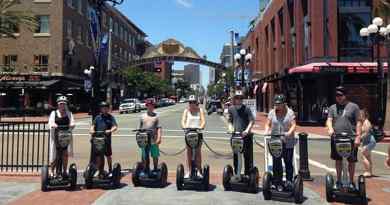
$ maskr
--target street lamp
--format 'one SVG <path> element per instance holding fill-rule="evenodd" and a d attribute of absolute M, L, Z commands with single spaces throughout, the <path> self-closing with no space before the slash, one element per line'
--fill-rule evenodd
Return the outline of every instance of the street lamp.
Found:
<path fill-rule="evenodd" d="M 381 61 L 380 46 L 386 39 L 390 37 L 390 24 L 386 26 L 382 25 L 384 24 L 383 19 L 379 17 L 375 17 L 372 21 L 372 24 L 367 27 L 360 29 L 360 36 L 365 40 L 370 41 L 373 47 L 376 46 L 377 51 L 377 71 L 378 75 L 377 89 L 379 105 L 377 109 L 376 124 L 381 128 L 383 128 L 385 107 L 384 102 L 384 85 L 385 83 L 384 72 Z"/>
<path fill-rule="evenodd" d="M 240 52 L 235 54 L 234 57 L 234 58 L 240 66 L 241 70 L 241 88 L 245 89 L 246 91 L 245 76 L 245 68 L 250 62 L 252 58 L 252 54 L 251 53 L 247 53 L 245 49 L 241 49 Z"/>

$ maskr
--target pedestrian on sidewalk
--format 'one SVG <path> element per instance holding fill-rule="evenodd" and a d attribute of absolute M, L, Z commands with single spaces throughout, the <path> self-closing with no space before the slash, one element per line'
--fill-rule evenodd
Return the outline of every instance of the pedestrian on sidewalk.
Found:
<path fill-rule="evenodd" d="M 206 123 L 205 120 L 205 116 L 204 111 L 203 109 L 199 107 L 199 103 L 197 98 L 193 95 L 192 94 L 189 98 L 188 102 L 189 102 L 188 108 L 185 109 L 183 113 L 181 122 L 182 128 L 191 128 L 204 129 Z M 201 166 L 202 158 L 201 152 L 202 144 L 200 142 L 199 146 L 196 151 L 196 163 L 197 169 L 200 171 L 196 174 L 201 177 L 202 164 Z M 188 171 L 185 177 L 186 178 L 188 178 L 190 174 L 191 166 L 192 154 L 191 148 L 187 146 L 187 162 L 189 173 Z M 201 140 L 203 140 L 203 134 L 199 133 Z"/>
<path fill-rule="evenodd" d="M 72 114 L 69 110 L 67 104 L 68 104 L 68 100 L 66 96 L 59 96 L 56 102 L 58 107 L 57 110 L 52 111 L 49 117 L 48 124 L 50 131 L 50 137 L 49 141 L 50 145 L 49 160 L 51 168 L 52 174 L 57 166 L 56 162 L 57 154 L 57 150 L 55 140 L 56 129 L 60 126 L 69 126 L 69 129 L 73 129 L 75 126 L 75 122 Z M 64 165 L 63 168 L 64 168 L 63 172 L 66 177 L 67 173 L 68 156 L 73 157 L 73 137 L 71 137 L 70 143 L 67 150 L 63 152 Z"/>
<path fill-rule="evenodd" d="M 236 90 L 235 95 L 233 99 L 233 106 L 230 107 L 228 112 L 229 132 L 238 132 L 242 133 L 242 136 L 244 140 L 243 150 L 244 160 L 244 171 L 245 175 L 249 175 L 250 171 L 253 167 L 253 135 L 251 131 L 254 124 L 254 117 L 249 107 L 248 107 L 242 103 L 243 94 L 241 90 Z M 234 153 L 234 170 L 237 170 L 238 162 L 238 156 Z"/>
<path fill-rule="evenodd" d="M 366 109 L 362 109 L 364 110 L 361 110 L 361 118 L 363 123 L 362 126 L 362 158 L 365 171 L 363 175 L 366 177 L 371 177 L 373 173 L 372 172 L 372 166 L 373 168 L 371 157 L 371 151 L 375 148 L 376 144 L 375 138 L 374 137 L 371 131 L 372 127 L 372 126 L 369 120 L 369 115 Z"/>
<path fill-rule="evenodd" d="M 356 136 L 354 139 L 354 145 L 351 156 L 348 159 L 348 168 L 350 180 L 350 189 L 356 190 L 356 187 L 354 183 L 355 166 L 357 161 L 357 156 L 358 148 L 361 142 L 361 131 L 362 123 L 360 115 L 360 110 L 357 104 L 353 103 L 348 100 L 346 96 L 347 92 L 345 88 L 341 86 L 336 88 L 336 104 L 332 105 L 329 109 L 329 113 L 326 125 L 327 125 L 329 135 L 331 136 L 331 159 L 335 160 L 336 171 L 337 175 L 336 188 L 340 188 L 341 182 L 342 161 L 342 157 L 337 153 L 335 145 L 335 138 L 336 134 L 347 133 L 352 136 Z"/>
<path fill-rule="evenodd" d="M 295 141 L 295 134 L 296 124 L 294 111 L 287 106 L 286 101 L 286 97 L 281 94 L 274 96 L 274 108 L 269 112 L 268 117 L 265 124 L 265 134 L 283 134 L 286 136 L 282 138 L 283 144 L 282 157 L 280 158 L 273 158 L 273 171 L 275 179 L 275 183 L 279 186 L 284 186 L 288 189 L 292 189 L 293 185 L 293 160 Z M 282 158 L 284 162 L 286 169 L 286 178 L 287 180 L 285 185 L 282 185 L 283 171 Z"/>

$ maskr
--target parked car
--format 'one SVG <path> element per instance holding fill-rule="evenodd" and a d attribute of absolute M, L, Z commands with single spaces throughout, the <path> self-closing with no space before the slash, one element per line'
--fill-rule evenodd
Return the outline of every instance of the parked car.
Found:
<path fill-rule="evenodd" d="M 121 103 L 119 107 L 119 112 L 120 114 L 132 112 L 140 112 L 141 110 L 141 105 L 139 100 L 134 98 L 130 98 L 128 99 L 124 99 Z"/>
<path fill-rule="evenodd" d="M 146 107 L 145 100 L 143 100 L 139 102 L 141 103 L 140 104 L 141 110 L 146 110 Z"/>
<path fill-rule="evenodd" d="M 179 103 L 186 103 L 187 99 L 186 101 L 186 98 L 181 98 L 179 101 Z"/>

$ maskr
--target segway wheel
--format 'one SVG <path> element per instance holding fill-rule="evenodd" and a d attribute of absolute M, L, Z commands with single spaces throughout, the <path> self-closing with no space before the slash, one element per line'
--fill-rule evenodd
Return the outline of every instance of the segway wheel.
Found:
<path fill-rule="evenodd" d="M 168 170 L 167 166 L 165 162 L 164 162 L 160 164 L 161 181 L 161 182 L 160 186 L 163 187 L 165 187 L 167 184 L 167 180 Z"/>
<path fill-rule="evenodd" d="M 303 202 L 303 181 L 301 176 L 299 175 L 297 175 L 294 182 L 294 199 L 295 203 L 300 204 Z"/>
<path fill-rule="evenodd" d="M 233 169 L 231 165 L 227 165 L 224 167 L 223 174 L 223 184 L 225 191 L 227 191 L 231 190 L 231 185 L 230 181 L 232 176 L 233 176 Z"/>
<path fill-rule="evenodd" d="M 358 178 L 358 186 L 359 192 L 361 199 L 361 204 L 367 204 L 366 189 L 365 181 L 365 177 L 362 175 L 361 174 Z"/>
<path fill-rule="evenodd" d="M 208 169 L 210 169 L 208 164 L 206 164 L 203 168 L 203 185 L 204 191 L 208 191 L 209 189 L 209 178 L 210 172 L 209 174 L 210 170 Z"/>
<path fill-rule="evenodd" d="M 272 174 L 269 172 L 265 172 L 263 176 L 263 182 L 262 180 L 263 188 L 263 194 L 264 200 L 271 200 L 272 196 L 271 188 L 272 182 Z"/>
<path fill-rule="evenodd" d="M 333 176 L 329 173 L 328 173 L 325 178 L 326 188 L 326 198 L 327 202 L 332 202 L 334 201 L 333 194 L 334 181 Z"/>
<path fill-rule="evenodd" d="M 132 174 L 132 181 L 135 187 L 140 186 L 139 175 L 143 169 L 143 164 L 141 162 L 137 162 L 134 166 Z"/>
<path fill-rule="evenodd" d="M 49 173 L 48 166 L 46 165 L 44 165 L 41 170 L 41 190 L 44 192 L 48 191 L 49 175 L 48 171 Z"/>
<path fill-rule="evenodd" d="M 93 176 L 96 170 L 95 166 L 93 165 L 95 164 L 90 163 L 87 167 L 84 173 L 85 183 L 85 185 L 87 189 L 91 189 L 93 185 Z"/>
<path fill-rule="evenodd" d="M 119 188 L 121 184 L 120 179 L 121 181 L 121 165 L 119 163 L 115 163 L 113 167 L 113 174 L 112 172 L 113 180 L 113 185 L 115 188 Z"/>
<path fill-rule="evenodd" d="M 70 188 L 71 190 L 75 190 L 77 185 L 77 172 L 76 163 L 75 165 L 74 163 L 70 165 L 69 169 L 68 173 L 69 171 L 70 181 Z"/>
<path fill-rule="evenodd" d="M 176 171 L 176 182 L 177 190 L 183 190 L 184 186 L 184 166 L 181 164 L 179 164 Z"/>
<path fill-rule="evenodd" d="M 248 189 L 249 187 L 249 192 L 252 193 L 257 193 L 259 184 L 259 172 L 257 168 L 258 167 L 254 167 L 251 172 L 250 175 L 249 185 Z"/>

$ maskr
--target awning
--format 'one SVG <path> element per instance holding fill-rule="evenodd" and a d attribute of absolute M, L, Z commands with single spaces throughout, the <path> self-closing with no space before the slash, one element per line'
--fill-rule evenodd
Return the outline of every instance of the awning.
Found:
<path fill-rule="evenodd" d="M 290 68 L 288 71 L 289 74 L 310 73 L 356 73 L 360 74 L 369 73 L 376 73 L 377 71 L 377 63 L 369 62 L 332 62 L 330 63 L 323 62 L 319 63 L 312 63 L 301 66 Z M 388 69 L 387 63 L 383 63 L 383 69 L 386 74 L 387 71 L 387 67 Z"/>
<path fill-rule="evenodd" d="M 16 89 L 27 88 L 46 89 L 51 86 L 58 82 L 60 80 L 48 80 L 46 81 L 16 81 L 0 82 L 0 88 L 12 88 Z"/>

